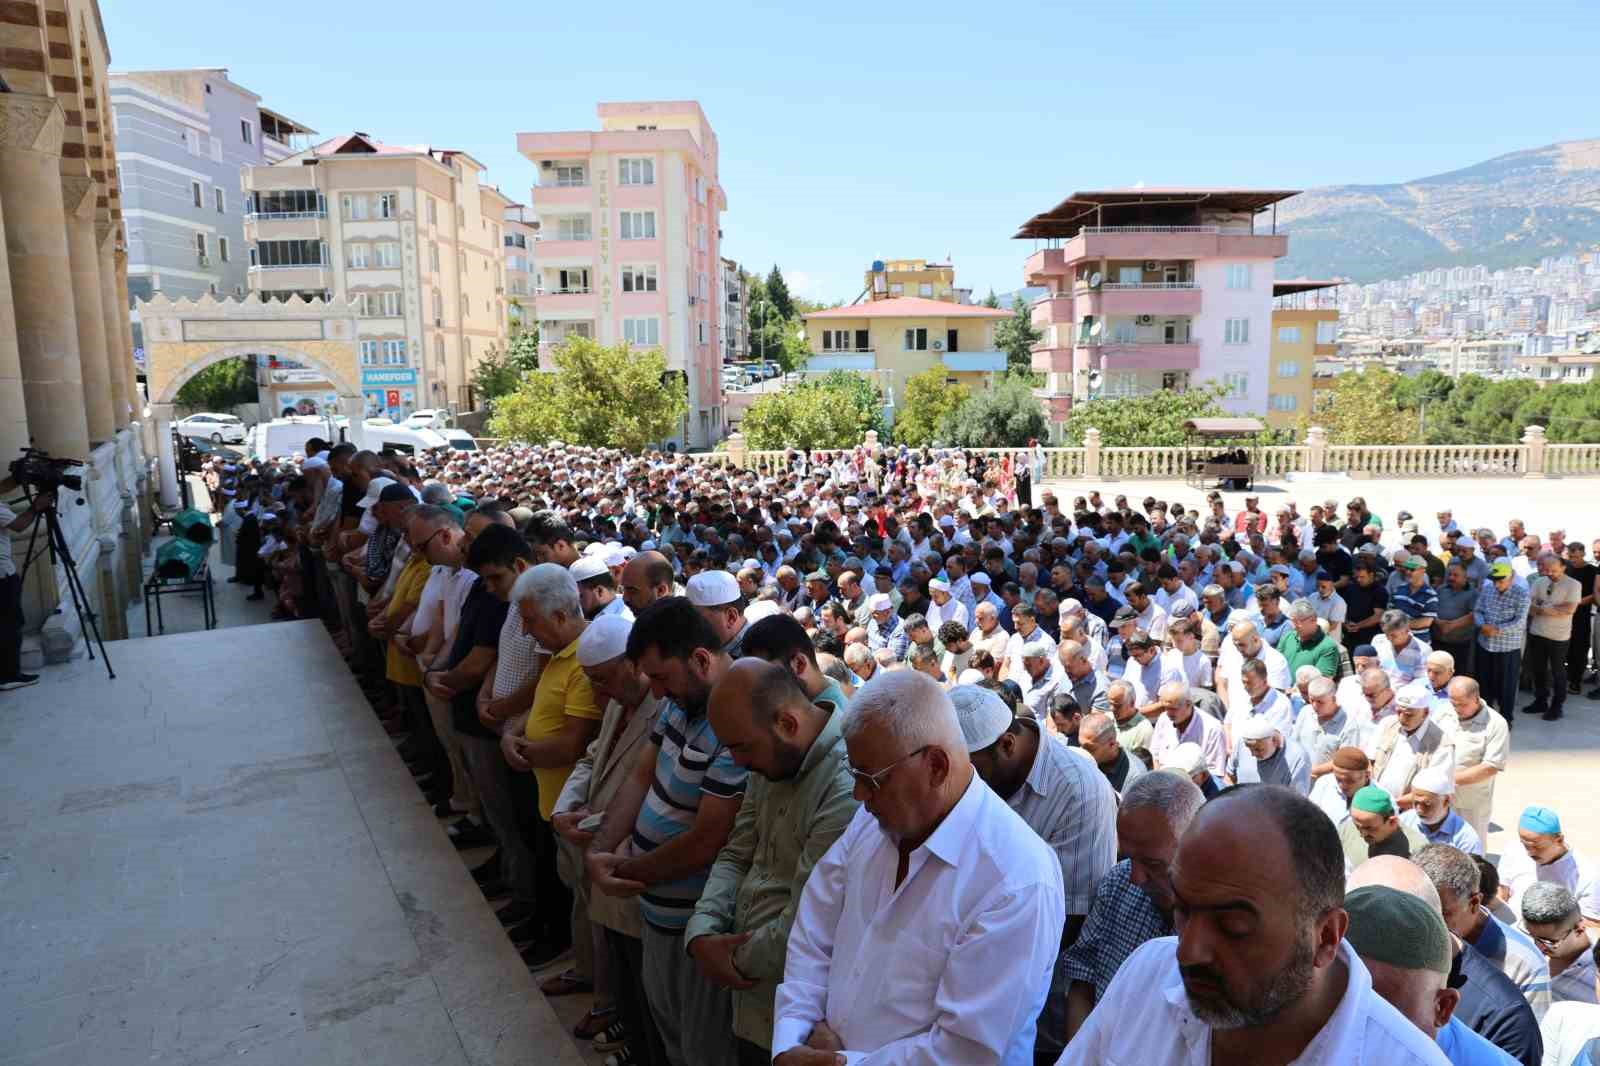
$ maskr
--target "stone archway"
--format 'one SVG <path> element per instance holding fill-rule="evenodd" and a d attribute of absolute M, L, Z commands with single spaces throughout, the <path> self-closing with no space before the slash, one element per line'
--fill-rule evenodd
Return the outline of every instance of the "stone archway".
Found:
<path fill-rule="evenodd" d="M 339 413 L 348 420 L 347 439 L 361 442 L 364 408 L 361 390 L 355 308 L 350 305 L 292 298 L 287 301 L 263 301 L 252 296 L 241 300 L 207 298 L 175 301 L 159 295 L 137 304 L 144 335 L 148 388 L 160 462 L 160 488 L 163 505 L 174 506 L 178 503 L 178 474 L 171 441 L 175 396 L 184 383 L 212 364 L 245 355 L 269 355 L 304 364 L 322 373 L 339 401 Z"/>

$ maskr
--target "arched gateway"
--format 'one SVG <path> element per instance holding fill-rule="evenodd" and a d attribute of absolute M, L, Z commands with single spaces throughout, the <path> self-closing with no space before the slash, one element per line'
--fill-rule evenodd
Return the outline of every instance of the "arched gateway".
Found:
<path fill-rule="evenodd" d="M 349 419 L 349 439 L 359 440 L 365 406 L 360 388 L 355 307 L 344 304 L 304 300 L 297 296 L 285 301 L 263 301 L 251 296 L 241 300 L 207 298 L 174 301 L 160 295 L 137 304 L 144 337 L 148 390 L 160 459 L 160 488 L 162 504 L 174 507 L 178 502 L 178 473 L 170 436 L 177 391 L 200 371 L 222 360 L 246 355 L 273 356 L 319 371 L 338 398 L 338 413 Z"/>

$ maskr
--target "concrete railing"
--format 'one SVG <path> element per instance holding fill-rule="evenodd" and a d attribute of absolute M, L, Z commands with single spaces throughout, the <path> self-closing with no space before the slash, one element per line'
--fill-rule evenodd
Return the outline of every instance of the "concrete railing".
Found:
<path fill-rule="evenodd" d="M 1548 444 L 1543 426 L 1528 426 L 1520 443 L 1483 445 L 1337 445 L 1328 443 L 1325 428 L 1312 426 L 1302 445 L 1262 447 L 1256 450 L 1262 479 L 1277 480 L 1291 474 L 1347 474 L 1358 477 L 1600 476 L 1600 444 Z M 1100 431 L 1089 428 L 1082 448 L 1045 448 L 1046 479 L 1111 479 L 1182 480 L 1190 458 L 1199 458 L 1216 449 L 1190 448 L 1105 447 L 1100 444 Z M 742 433 L 731 435 L 724 451 L 701 457 L 700 461 L 772 475 L 787 468 L 784 450 L 747 450 Z M 1011 454 L 1017 462 L 1027 457 L 1029 449 L 984 448 L 971 450 L 990 458 Z M 881 447 L 877 434 L 869 431 L 863 443 L 872 452 Z M 814 461 L 831 461 L 840 451 L 812 452 Z"/>

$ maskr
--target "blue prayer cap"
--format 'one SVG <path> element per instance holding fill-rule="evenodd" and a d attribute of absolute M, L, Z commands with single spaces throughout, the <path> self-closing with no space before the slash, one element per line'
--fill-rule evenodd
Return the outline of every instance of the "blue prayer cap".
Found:
<path fill-rule="evenodd" d="M 1551 808 L 1540 806 L 1528 806 L 1522 813 L 1519 820 L 1519 829 L 1535 833 L 1549 835 L 1557 835 L 1561 833 L 1561 826 L 1558 814 Z"/>

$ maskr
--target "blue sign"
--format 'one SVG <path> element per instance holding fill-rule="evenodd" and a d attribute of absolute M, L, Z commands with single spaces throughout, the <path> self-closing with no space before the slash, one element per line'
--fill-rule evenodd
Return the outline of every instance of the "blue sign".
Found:
<path fill-rule="evenodd" d="M 362 386 L 366 388 L 415 386 L 417 382 L 417 372 L 415 368 L 391 368 L 389 369 L 363 369 L 362 374 Z"/>

